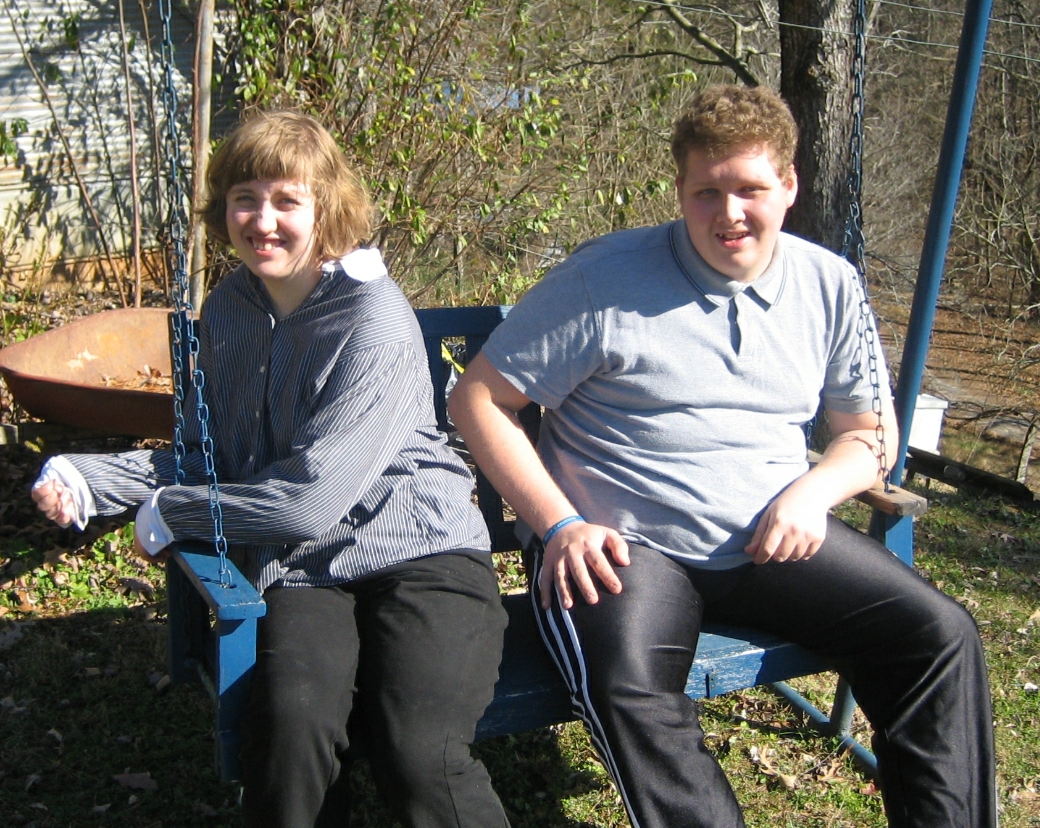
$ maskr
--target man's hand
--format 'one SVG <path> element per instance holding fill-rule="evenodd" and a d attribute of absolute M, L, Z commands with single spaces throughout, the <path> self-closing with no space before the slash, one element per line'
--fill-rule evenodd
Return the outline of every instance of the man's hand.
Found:
<path fill-rule="evenodd" d="M 565 527 L 552 537 L 544 553 L 539 585 L 543 609 L 549 610 L 551 603 L 551 589 L 555 581 L 564 610 L 571 608 L 574 602 L 571 586 L 571 578 L 587 604 L 598 603 L 599 597 L 592 575 L 594 574 L 609 592 L 616 594 L 622 592 L 622 586 L 605 552 L 609 551 L 615 564 L 626 567 L 630 562 L 627 542 L 613 529 L 583 522 L 576 522 Z"/>
<path fill-rule="evenodd" d="M 826 536 L 828 504 L 816 495 L 811 487 L 802 488 L 797 480 L 770 504 L 762 515 L 750 543 L 744 548 L 756 564 L 763 564 L 769 561 L 779 562 L 804 560 L 809 558 L 817 552 Z"/>
<path fill-rule="evenodd" d="M 72 524 L 78 516 L 78 511 L 70 491 L 57 479 L 47 481 L 38 487 L 32 489 L 31 495 L 39 510 L 43 512 L 48 519 L 53 521 L 63 528 Z"/>

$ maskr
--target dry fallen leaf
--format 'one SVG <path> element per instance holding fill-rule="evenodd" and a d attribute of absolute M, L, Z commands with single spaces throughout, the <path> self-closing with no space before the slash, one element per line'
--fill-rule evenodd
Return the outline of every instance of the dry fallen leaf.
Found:
<path fill-rule="evenodd" d="M 105 804 L 93 806 L 91 810 L 92 814 L 104 814 L 111 807 L 111 803 L 107 803 Z"/>
<path fill-rule="evenodd" d="M 126 577 L 120 577 L 118 581 L 119 585 L 118 591 L 125 595 L 133 595 L 141 599 L 150 601 L 154 599 L 155 589 L 153 585 L 147 580 L 142 578 Z"/>
<path fill-rule="evenodd" d="M 26 704 L 21 706 L 17 705 L 12 696 L 8 696 L 0 700 L 0 708 L 5 710 L 12 714 L 17 714 L 25 712 L 27 708 Z"/>
<path fill-rule="evenodd" d="M 842 763 L 838 761 L 828 761 L 820 765 L 816 770 L 816 777 L 818 781 L 825 782 L 835 782 L 840 780 L 840 773 L 842 769 Z"/>
<path fill-rule="evenodd" d="M 63 742 L 63 738 L 62 734 L 58 731 L 53 728 L 47 731 L 47 735 L 52 736 L 59 744 Z"/>
<path fill-rule="evenodd" d="M 132 773 L 126 772 L 122 774 L 115 774 L 112 778 L 120 785 L 127 788 L 138 790 L 156 790 L 158 787 L 157 782 L 150 777 L 150 772 L 146 772 Z"/>
<path fill-rule="evenodd" d="M 37 610 L 33 604 L 31 593 L 27 589 L 19 588 L 14 591 L 14 597 L 17 603 L 16 609 L 22 613 L 32 613 Z"/>
<path fill-rule="evenodd" d="M 60 566 L 66 566 L 70 565 L 70 561 L 69 550 L 59 547 L 55 547 L 46 551 L 44 557 L 44 564 L 45 568 L 54 568 Z"/>
<path fill-rule="evenodd" d="M 202 802 L 195 802 L 192 809 L 204 817 L 213 817 L 217 816 L 217 812 L 214 808 L 207 804 Z"/>
<path fill-rule="evenodd" d="M 6 629 L 0 630 L 0 651 L 3 651 L 13 646 L 22 636 L 21 625 L 16 623 Z"/>
<path fill-rule="evenodd" d="M 40 781 L 42 777 L 36 774 L 29 774 L 26 778 L 24 785 L 24 790 L 27 791 L 34 785 Z"/>

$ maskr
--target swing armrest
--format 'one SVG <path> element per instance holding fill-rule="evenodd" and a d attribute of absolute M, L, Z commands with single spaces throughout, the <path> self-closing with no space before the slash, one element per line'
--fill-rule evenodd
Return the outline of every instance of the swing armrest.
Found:
<path fill-rule="evenodd" d="M 921 515 L 927 511 L 928 503 L 927 499 L 917 494 L 897 486 L 890 485 L 887 492 L 883 483 L 879 482 L 867 490 L 855 495 L 855 499 L 887 515 L 895 517 L 903 517 Z M 821 459 L 821 455 L 817 452 L 809 450 L 808 457 L 810 465 L 815 465 Z"/>
<path fill-rule="evenodd" d="M 199 680 L 215 700 L 216 761 L 223 779 L 240 778 L 239 754 L 241 742 L 240 723 L 246 701 L 250 676 L 256 661 L 257 620 L 267 612 L 261 595 L 229 561 L 232 586 L 221 585 L 219 560 L 210 544 L 177 541 L 171 548 L 171 556 L 167 563 L 167 580 L 169 623 L 168 653 L 171 679 L 175 685 Z"/>
<path fill-rule="evenodd" d="M 222 585 L 220 577 L 220 561 L 209 544 L 178 542 L 171 548 L 172 559 L 180 568 L 219 621 L 242 620 L 248 618 L 262 617 L 266 612 L 266 606 L 261 596 L 232 563 L 228 561 L 230 586 Z"/>

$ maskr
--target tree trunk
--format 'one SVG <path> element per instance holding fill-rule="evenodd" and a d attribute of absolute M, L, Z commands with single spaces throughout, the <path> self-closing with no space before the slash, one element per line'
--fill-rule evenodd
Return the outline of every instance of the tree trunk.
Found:
<path fill-rule="evenodd" d="M 800 129 L 800 139 L 795 161 L 799 182 L 799 196 L 787 219 L 785 229 L 838 252 L 842 245 L 847 208 L 848 145 L 852 122 L 852 96 L 851 73 L 854 54 L 852 33 L 856 0 L 780 0 L 781 93 L 789 104 Z"/>

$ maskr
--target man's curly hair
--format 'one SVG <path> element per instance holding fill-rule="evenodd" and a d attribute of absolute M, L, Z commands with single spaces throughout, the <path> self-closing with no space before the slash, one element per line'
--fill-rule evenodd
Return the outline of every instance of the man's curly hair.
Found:
<path fill-rule="evenodd" d="M 780 95 L 767 87 L 749 87 L 737 85 L 714 85 L 695 96 L 684 113 L 674 124 L 670 148 L 680 176 L 685 176 L 687 159 L 691 150 L 700 150 L 713 157 L 719 157 L 749 147 L 765 147 L 769 152 L 779 177 L 786 179 L 793 163 L 798 137 L 798 129 L 790 110 Z"/>

